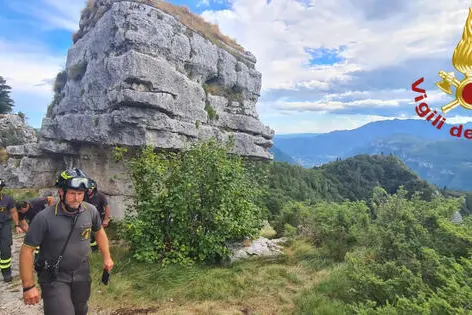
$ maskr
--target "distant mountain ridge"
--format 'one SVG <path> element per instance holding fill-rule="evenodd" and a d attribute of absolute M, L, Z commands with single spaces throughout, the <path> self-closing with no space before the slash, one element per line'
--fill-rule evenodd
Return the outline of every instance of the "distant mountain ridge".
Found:
<path fill-rule="evenodd" d="M 422 178 L 435 185 L 462 190 L 472 190 L 472 180 L 470 184 L 466 179 L 472 177 L 472 140 L 454 137 L 449 134 L 450 127 L 459 125 L 446 124 L 439 130 L 424 120 L 404 120 L 396 119 L 370 123 L 356 129 L 335 131 L 323 134 L 281 135 L 274 135 L 274 147 L 289 156 L 299 164 L 305 167 L 318 166 L 335 160 L 339 158 L 343 159 L 360 154 L 391 154 L 397 156 L 409 167 Z M 463 124 L 463 130 L 472 128 L 472 124 Z"/>

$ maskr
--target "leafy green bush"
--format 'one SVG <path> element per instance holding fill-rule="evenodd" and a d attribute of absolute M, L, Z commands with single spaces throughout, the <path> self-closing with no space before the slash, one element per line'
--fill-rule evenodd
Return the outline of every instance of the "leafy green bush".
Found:
<path fill-rule="evenodd" d="M 127 211 L 124 220 L 124 238 L 129 241 L 135 258 L 141 261 L 152 262 L 189 264 L 198 261 L 210 263 L 219 262 L 230 254 L 225 242 L 257 237 L 262 225 L 262 208 L 257 204 L 264 187 L 257 185 L 246 170 L 242 158 L 229 154 L 229 145 L 224 146 L 211 139 L 209 142 L 195 144 L 189 151 L 155 153 L 151 147 L 144 148 L 138 156 L 130 162 L 131 173 L 135 190 L 134 211 Z"/>
<path fill-rule="evenodd" d="M 321 246 L 324 254 L 328 257 L 341 262 L 347 252 L 357 246 L 363 234 L 368 228 L 370 219 L 369 210 L 364 201 L 359 202 L 345 202 L 341 204 L 324 202 L 317 203 L 312 209 L 312 219 L 311 223 L 312 233 L 311 239 L 316 246 Z"/>
<path fill-rule="evenodd" d="M 297 227 L 306 225 L 309 220 L 310 216 L 311 210 L 308 204 L 302 202 L 288 201 L 283 207 L 279 215 L 275 221 L 275 226 L 274 228 L 279 236 L 289 236 L 285 233 L 287 232 L 292 235 L 296 231 Z"/>

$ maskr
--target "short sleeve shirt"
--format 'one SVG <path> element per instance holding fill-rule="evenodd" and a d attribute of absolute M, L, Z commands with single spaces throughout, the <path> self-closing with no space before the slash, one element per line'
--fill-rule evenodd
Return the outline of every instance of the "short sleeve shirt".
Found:
<path fill-rule="evenodd" d="M 39 260 L 55 261 L 59 255 L 66 241 L 73 224 L 73 215 L 66 213 L 62 208 L 62 203 L 58 202 L 56 205 L 50 206 L 39 212 L 33 220 L 25 237 L 24 244 L 30 247 L 36 247 L 40 245 Z M 81 268 L 81 265 L 86 263 L 88 255 L 91 249 L 90 244 L 90 239 L 91 233 L 97 232 L 101 227 L 101 222 L 99 214 L 96 208 L 91 203 L 83 202 L 79 209 L 77 221 L 60 263 L 60 272 L 63 273 L 64 281 L 71 281 L 71 278 L 75 271 Z"/>
<path fill-rule="evenodd" d="M 30 209 L 25 213 L 18 212 L 19 219 L 20 221 L 26 219 L 31 223 L 33 219 L 37 214 L 48 206 L 48 199 L 46 198 L 36 198 L 31 200 L 27 201 L 30 205 Z"/>
<path fill-rule="evenodd" d="M 7 195 L 0 193 L 0 223 L 6 222 L 11 220 L 10 211 L 11 209 L 15 207 L 14 200 L 13 198 Z"/>

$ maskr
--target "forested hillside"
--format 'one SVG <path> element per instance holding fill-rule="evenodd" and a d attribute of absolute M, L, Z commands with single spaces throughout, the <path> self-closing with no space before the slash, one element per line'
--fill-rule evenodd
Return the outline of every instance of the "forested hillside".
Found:
<path fill-rule="evenodd" d="M 452 125 L 446 125 L 440 131 L 420 120 L 391 120 L 370 123 L 353 130 L 341 130 L 322 134 L 308 135 L 304 134 L 282 135 L 274 136 L 274 146 L 285 154 L 281 159 L 280 154 L 275 154 L 275 161 L 286 161 L 292 164 L 298 164 L 307 167 L 317 166 L 334 161 L 339 158 L 343 159 L 361 154 L 392 154 L 399 158 L 421 178 L 434 185 L 460 190 L 472 190 L 472 183 L 469 179 L 472 173 L 470 158 L 472 151 L 472 142 L 462 136 L 461 138 L 453 137 L 448 133 Z M 472 128 L 471 124 L 464 124 L 463 131 Z M 291 162 L 288 156 L 296 162 Z"/>
<path fill-rule="evenodd" d="M 273 216 L 279 214 L 283 205 L 289 201 L 333 201 L 340 202 L 344 200 L 355 201 L 371 199 L 374 187 L 381 186 L 388 194 L 394 194 L 402 184 L 410 195 L 414 192 L 420 193 L 425 200 L 430 200 L 435 190 L 433 186 L 422 180 L 401 161 L 394 156 L 384 155 L 359 155 L 354 157 L 329 163 L 322 166 L 309 169 L 284 163 L 275 162 L 270 168 L 269 185 L 270 192 L 267 201 L 267 206 Z"/>

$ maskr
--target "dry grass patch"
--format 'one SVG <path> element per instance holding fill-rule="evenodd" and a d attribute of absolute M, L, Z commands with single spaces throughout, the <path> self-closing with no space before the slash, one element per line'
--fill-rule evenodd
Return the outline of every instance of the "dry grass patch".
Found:
<path fill-rule="evenodd" d="M 8 154 L 6 150 L 6 148 L 2 147 L 0 147 L 0 162 L 6 162 L 8 159 Z"/>
<path fill-rule="evenodd" d="M 130 0 L 132 1 L 150 5 L 159 9 L 173 16 L 186 26 L 197 32 L 212 42 L 217 45 L 222 42 L 234 49 L 240 52 L 245 52 L 244 48 L 233 39 L 221 33 L 219 29 L 218 25 L 213 24 L 206 21 L 201 17 L 193 13 L 185 6 L 179 6 L 168 2 L 157 0 Z M 84 35 L 84 28 L 89 25 L 93 26 L 101 18 L 108 8 L 98 7 L 96 1 L 92 0 L 88 0 L 86 5 L 82 12 L 81 17 L 85 22 L 77 32 L 73 36 L 74 43 Z"/>

